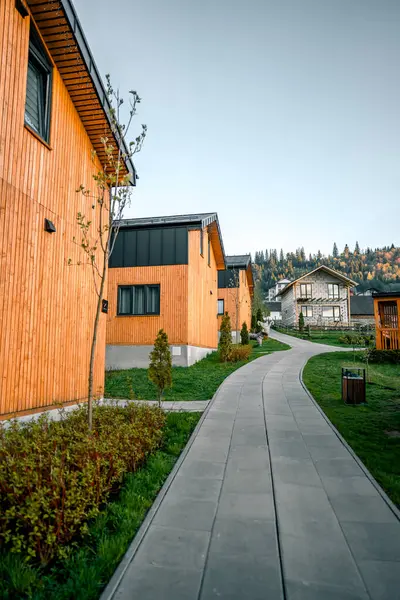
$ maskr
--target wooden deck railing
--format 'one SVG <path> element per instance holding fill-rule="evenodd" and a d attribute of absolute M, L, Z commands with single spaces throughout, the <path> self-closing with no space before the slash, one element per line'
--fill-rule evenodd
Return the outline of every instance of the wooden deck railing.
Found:
<path fill-rule="evenodd" d="M 396 350 L 400 349 L 400 329 L 390 328 L 378 328 L 376 334 L 377 349 L 388 350 Z"/>

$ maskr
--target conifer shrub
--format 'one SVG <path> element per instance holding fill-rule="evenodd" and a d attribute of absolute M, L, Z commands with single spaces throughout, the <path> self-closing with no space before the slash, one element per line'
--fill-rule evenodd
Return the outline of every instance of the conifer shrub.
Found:
<path fill-rule="evenodd" d="M 253 312 L 251 319 L 251 331 L 254 332 L 256 328 L 257 323 L 256 318 L 256 316 Z"/>
<path fill-rule="evenodd" d="M 252 346 L 250 345 L 234 344 L 236 345 L 232 345 L 229 357 L 229 362 L 235 362 L 248 360 L 251 354 L 252 350 Z"/>
<path fill-rule="evenodd" d="M 299 324 L 299 331 L 302 332 L 304 331 L 305 322 L 303 313 L 301 312 L 300 311 L 298 326 Z"/>
<path fill-rule="evenodd" d="M 172 362 L 167 333 L 162 329 L 160 329 L 156 338 L 153 350 L 150 354 L 150 363 L 148 373 L 149 378 L 156 386 L 158 393 L 158 401 L 160 406 L 164 390 L 172 386 Z"/>
<path fill-rule="evenodd" d="M 256 323 L 255 332 L 257 333 L 261 333 L 262 331 L 262 326 L 258 323 L 262 323 L 264 319 L 262 310 L 260 308 L 257 310 L 256 317 Z"/>
<path fill-rule="evenodd" d="M 231 323 L 230 318 L 228 312 L 225 312 L 224 316 L 223 316 L 220 329 L 219 352 L 221 362 L 226 362 L 229 360 L 232 347 L 232 336 Z"/>
<path fill-rule="evenodd" d="M 87 521 L 96 516 L 111 492 L 119 488 L 125 473 L 136 471 L 143 463 L 148 455 L 157 449 L 162 439 L 165 417 L 161 409 L 129 403 L 124 407 L 117 404 L 110 406 L 93 406 L 93 429 L 89 432 L 87 426 L 87 407 L 83 406 L 69 413 L 62 411 L 60 421 L 52 421 L 46 413 L 35 420 L 24 422 L 14 421 L 8 427 L 0 423 L 0 549 L 25 555 L 29 561 L 46 565 L 55 558 L 66 559 L 74 543 L 74 538 L 87 533 Z"/>
<path fill-rule="evenodd" d="M 241 344 L 244 345 L 248 345 L 249 343 L 249 334 L 246 321 L 242 324 L 242 328 L 240 333 L 241 339 Z"/>

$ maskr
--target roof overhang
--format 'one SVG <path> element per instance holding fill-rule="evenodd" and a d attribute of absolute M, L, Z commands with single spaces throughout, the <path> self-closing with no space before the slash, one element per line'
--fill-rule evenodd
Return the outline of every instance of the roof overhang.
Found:
<path fill-rule="evenodd" d="M 282 296 L 291 288 L 297 283 L 301 280 L 317 272 L 322 270 L 335 277 L 340 280 L 348 286 L 350 287 L 356 285 L 356 282 L 352 280 L 346 276 L 325 265 L 321 265 L 313 270 L 304 274 L 293 281 L 280 291 L 278 295 Z"/>
<path fill-rule="evenodd" d="M 106 137 L 115 141 L 115 155 L 118 156 L 119 144 L 112 131 L 111 119 L 110 115 L 111 107 L 105 87 L 102 81 L 71 0 L 24 0 L 34 21 L 59 72 L 99 159 L 103 166 L 107 161 L 103 144 L 101 138 Z M 131 185 L 136 185 L 137 175 L 132 161 L 129 157 L 125 162 L 125 175 L 129 173 Z M 123 140 L 119 147 L 124 154 L 128 154 L 128 148 Z"/>

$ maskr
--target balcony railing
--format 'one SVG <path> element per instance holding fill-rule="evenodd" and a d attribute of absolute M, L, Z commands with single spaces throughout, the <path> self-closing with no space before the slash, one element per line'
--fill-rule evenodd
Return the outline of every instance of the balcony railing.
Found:
<path fill-rule="evenodd" d="M 377 348 L 384 350 L 400 350 L 400 329 L 390 328 L 377 328 L 376 334 Z"/>

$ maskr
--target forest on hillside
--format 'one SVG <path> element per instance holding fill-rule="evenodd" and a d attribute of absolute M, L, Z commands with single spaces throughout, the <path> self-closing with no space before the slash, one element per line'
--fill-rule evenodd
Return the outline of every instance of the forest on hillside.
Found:
<path fill-rule="evenodd" d="M 306 256 L 304 248 L 299 248 L 294 252 L 284 254 L 282 248 L 279 253 L 276 249 L 256 251 L 254 259 L 254 277 L 260 291 L 265 292 L 279 280 L 285 278 L 292 280 L 321 265 L 325 265 L 345 274 L 357 282 L 359 291 L 372 287 L 381 290 L 388 290 L 395 291 L 400 290 L 400 248 L 393 245 L 381 248 L 361 250 L 357 241 L 353 250 L 347 244 L 340 253 L 336 243 L 334 243 L 332 253 L 327 256 L 322 255 L 320 251 L 316 254 Z"/>

